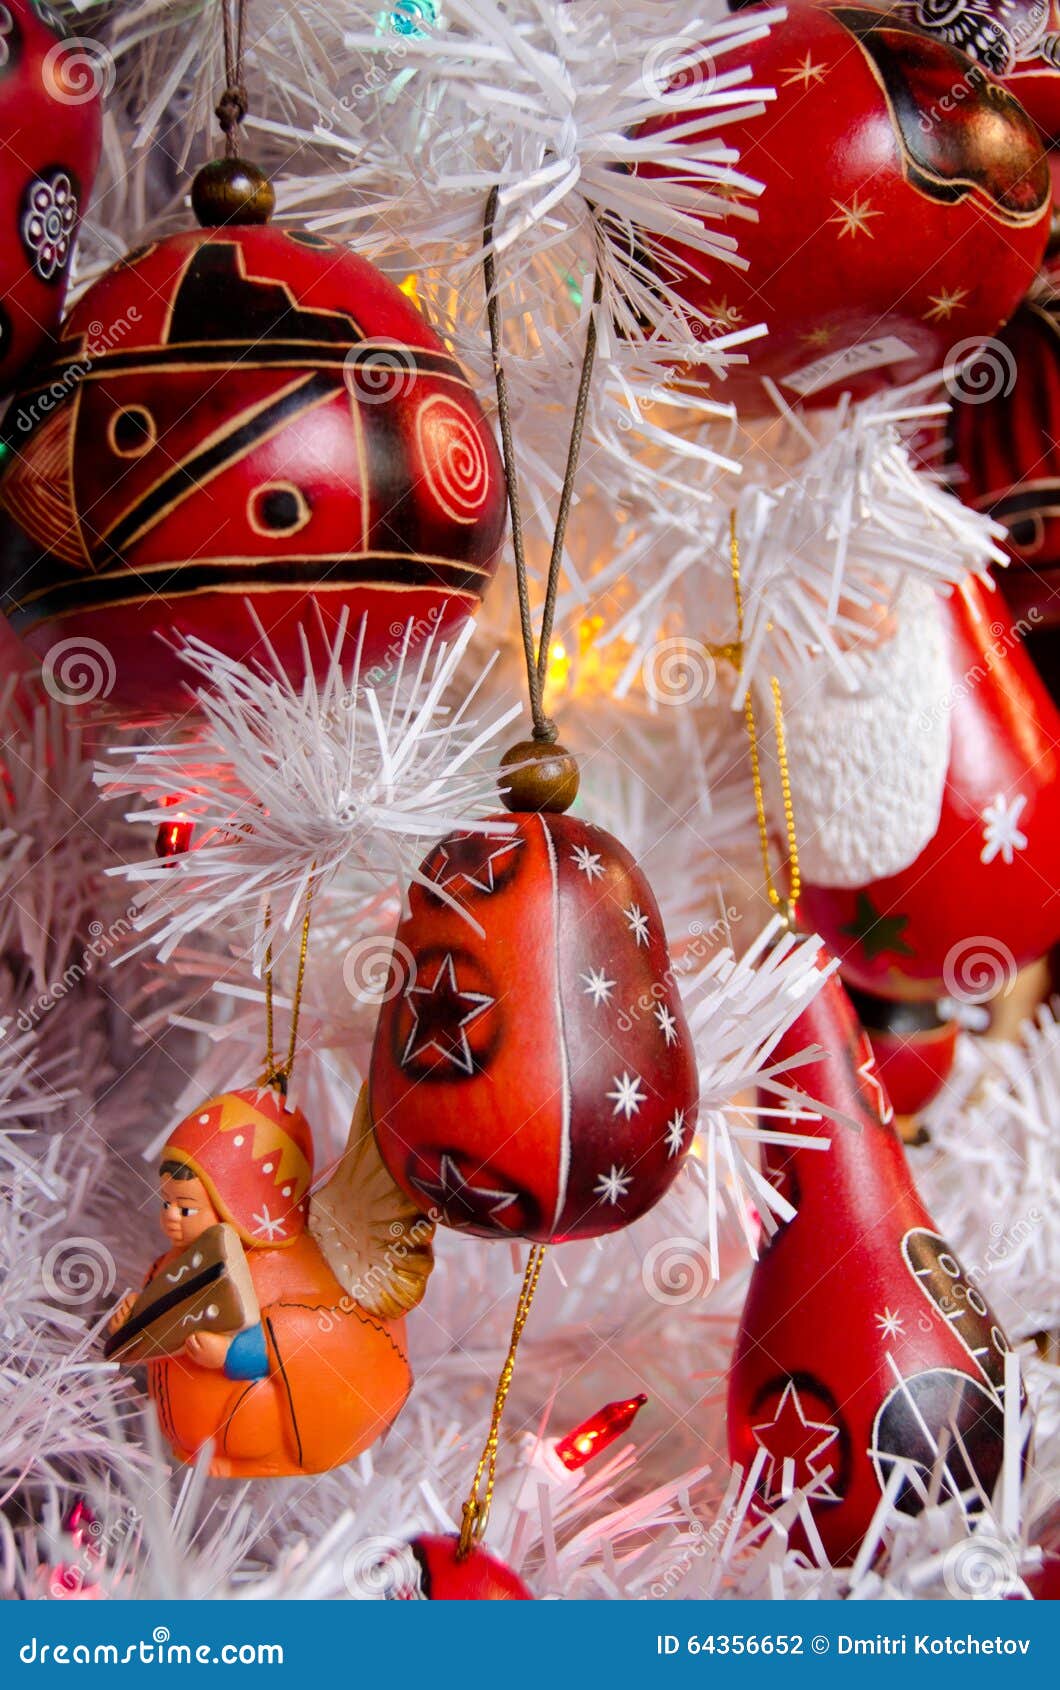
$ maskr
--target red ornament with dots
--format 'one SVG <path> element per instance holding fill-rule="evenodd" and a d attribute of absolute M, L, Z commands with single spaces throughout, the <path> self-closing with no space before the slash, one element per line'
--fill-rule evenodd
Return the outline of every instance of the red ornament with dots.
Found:
<path fill-rule="evenodd" d="M 410 913 L 397 932 L 397 955 L 408 960 L 408 984 L 380 1012 L 370 1070 L 370 1107 L 381 1154 L 399 1186 L 446 1224 L 480 1236 L 554 1241 L 605 1234 L 629 1223 L 650 1208 L 672 1184 L 693 1136 L 698 1096 L 696 1065 L 656 902 L 644 876 L 626 850 L 612 836 L 570 815 L 516 813 L 506 834 L 454 833 L 432 850 L 410 895 Z"/>
<path fill-rule="evenodd" d="M 0 166 L 0 225 L 5 233 L 0 244 L 0 392 L 7 390 L 53 332 L 60 317 L 81 217 L 92 188 L 101 145 L 102 95 L 112 73 L 104 46 L 76 37 L 56 11 L 32 0 L 8 0 L 0 6 L 0 133 L 4 138 L 3 162 Z"/>
<path fill-rule="evenodd" d="M 456 627 L 475 610 L 494 569 L 505 523 L 505 483 L 496 444 L 464 372 L 403 293 L 367 260 L 322 236 L 262 224 L 227 223 L 162 239 L 129 254 L 83 296 L 64 325 L 54 357 L 34 371 L 5 420 L 19 447 L 0 487 L 4 526 L 0 589 L 13 626 L 41 654 L 61 639 L 103 642 L 115 661 L 113 700 L 159 710 L 171 708 L 188 673 L 163 636 L 196 635 L 237 660 L 266 660 L 269 641 L 285 674 L 297 685 L 304 671 L 300 624 L 323 660 L 316 611 L 332 636 L 345 610 L 354 634 L 365 617 L 361 673 L 392 660 L 411 621 L 414 639 Z M 42 405 L 59 369 L 76 371 L 57 401 Z"/>
<path fill-rule="evenodd" d="M 752 88 L 776 90 L 762 115 L 724 120 L 723 141 L 739 151 L 738 171 L 765 186 L 760 196 L 732 187 L 733 218 L 704 211 L 703 222 L 736 238 L 745 270 L 704 259 L 675 239 L 652 235 L 646 247 L 669 284 L 723 334 L 765 323 L 768 335 L 738 348 L 748 359 L 722 379 L 685 372 L 714 399 L 735 402 L 750 415 L 775 411 L 763 378 L 772 378 L 787 401 L 830 406 L 846 391 L 856 399 L 943 367 L 956 345 L 994 334 L 1025 295 L 1039 267 L 1049 230 L 1051 179 L 1038 131 L 1016 100 L 962 52 L 883 9 L 790 1 L 786 17 L 741 53 Z M 648 121 L 642 132 L 695 129 L 697 77 L 693 71 L 673 90 L 672 111 Z M 698 82 L 709 95 L 714 69 L 707 59 Z M 640 165 L 644 175 L 662 175 L 665 165 Z M 741 19 L 753 26 L 757 9 L 741 9 Z M 693 180 L 690 192 L 714 193 Z"/>

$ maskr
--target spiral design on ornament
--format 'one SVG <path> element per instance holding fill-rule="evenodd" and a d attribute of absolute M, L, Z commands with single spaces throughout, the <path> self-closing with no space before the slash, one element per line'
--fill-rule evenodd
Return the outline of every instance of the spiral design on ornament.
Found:
<path fill-rule="evenodd" d="M 87 637 L 70 637 L 52 646 L 43 658 L 42 669 L 43 686 L 50 696 L 62 705 L 74 705 L 107 698 L 112 691 L 116 680 L 116 668 L 113 657 L 104 645 Z"/>
<path fill-rule="evenodd" d="M 958 942 L 947 953 L 943 967 L 943 978 L 946 996 L 964 1004 L 983 1004 L 1010 987 L 1016 978 L 1017 966 L 1013 953 L 1000 939 L 986 935 L 977 935 Z"/>
<path fill-rule="evenodd" d="M 708 93 L 714 85 L 717 74 L 716 63 L 697 35 L 679 35 L 655 44 L 645 58 L 642 80 L 643 91 L 664 108 L 687 106 Z"/>
<path fill-rule="evenodd" d="M 380 1005 L 393 1001 L 416 981 L 416 965 L 413 953 L 404 943 L 388 936 L 370 935 L 355 942 L 347 952 L 342 965 L 343 981 L 351 997 L 361 1002 Z"/>
<path fill-rule="evenodd" d="M 952 399 L 965 404 L 983 404 L 1011 394 L 1017 378 L 1016 360 L 1010 348 L 999 340 L 970 337 L 952 347 L 945 362 L 943 371 L 944 383 Z"/>
<path fill-rule="evenodd" d="M 716 680 L 716 665 L 707 647 L 698 641 L 676 636 L 659 641 L 646 655 L 642 668 L 643 683 L 648 696 L 657 704 L 682 706 L 705 698 L 711 694 Z"/>
<path fill-rule="evenodd" d="M 44 57 L 41 70 L 43 84 L 53 98 L 66 105 L 80 105 L 108 95 L 115 84 L 116 72 L 113 57 L 102 43 L 91 38 L 69 37 L 53 45 Z"/>
<path fill-rule="evenodd" d="M 465 411 L 444 395 L 435 395 L 425 401 L 416 418 L 416 434 L 419 457 L 428 487 L 447 514 L 456 522 L 468 524 L 476 520 L 481 512 L 489 490 L 489 464 L 484 443 Z"/>
<path fill-rule="evenodd" d="M 50 1248 L 41 1263 L 41 1281 L 47 1295 L 54 1301 L 71 1307 L 87 1305 L 112 1292 L 116 1278 L 116 1264 L 110 1251 L 97 1239 L 79 1236 L 61 1240 Z"/>
<path fill-rule="evenodd" d="M 387 403 L 408 394 L 414 385 L 417 374 L 417 361 L 413 349 L 399 341 L 379 340 L 367 345 L 361 344 L 351 347 L 344 360 L 344 380 L 349 393 L 362 404 L 375 405 Z"/>
<path fill-rule="evenodd" d="M 417 1599 L 422 1595 L 420 1568 L 410 1545 L 396 1537 L 374 1536 L 363 1540 L 348 1551 L 344 1558 L 342 1576 L 345 1587 L 353 1599 L 378 1599 L 403 1600 Z"/>
<path fill-rule="evenodd" d="M 955 1599 L 1001 1599 L 1021 1590 L 1016 1554 L 1011 1546 L 992 1536 L 977 1534 L 968 1539 L 953 1545 L 946 1553 L 943 1563 L 943 1579 L 949 1595 Z"/>
<path fill-rule="evenodd" d="M 660 1304 L 682 1306 L 705 1295 L 712 1281 L 709 1253 L 701 1241 L 689 1236 L 677 1236 L 656 1242 L 645 1254 L 641 1270 L 642 1283 L 649 1296 Z"/>

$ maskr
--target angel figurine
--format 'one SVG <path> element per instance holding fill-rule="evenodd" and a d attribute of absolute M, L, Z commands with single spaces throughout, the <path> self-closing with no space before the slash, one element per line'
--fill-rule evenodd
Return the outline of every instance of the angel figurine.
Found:
<path fill-rule="evenodd" d="M 171 1248 L 150 1267 L 143 1292 L 126 1296 L 113 1313 L 105 1353 L 125 1365 L 143 1364 L 164 1432 L 178 1459 L 191 1462 L 205 1445 L 212 1445 L 211 1474 L 232 1479 L 317 1473 L 350 1461 L 392 1424 L 412 1387 L 402 1317 L 421 1300 L 431 1268 L 433 1225 L 396 1187 L 377 1156 L 363 1089 L 355 1112 L 346 1151 L 327 1183 L 312 1196 L 312 1139 L 307 1120 L 275 1090 L 250 1088 L 222 1094 L 191 1113 L 176 1127 L 163 1150 L 160 1167 L 161 1226 Z"/>

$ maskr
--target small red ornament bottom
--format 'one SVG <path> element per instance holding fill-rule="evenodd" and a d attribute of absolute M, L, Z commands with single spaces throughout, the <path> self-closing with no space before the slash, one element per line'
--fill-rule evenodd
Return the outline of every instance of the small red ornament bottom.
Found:
<path fill-rule="evenodd" d="M 458 1558 L 459 1538 L 455 1535 L 421 1535 L 412 1540 L 410 1548 L 419 1571 L 419 1588 L 413 1594 L 420 1599 L 435 1600 L 532 1600 L 532 1594 L 520 1578 L 504 1563 L 484 1549 L 475 1546 L 464 1559 Z"/>

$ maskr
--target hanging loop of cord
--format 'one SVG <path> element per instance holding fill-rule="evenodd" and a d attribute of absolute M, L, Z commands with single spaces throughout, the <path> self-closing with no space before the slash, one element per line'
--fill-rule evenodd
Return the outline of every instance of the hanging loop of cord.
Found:
<path fill-rule="evenodd" d="M 744 699 L 744 715 L 748 738 L 759 842 L 765 885 L 769 901 L 790 928 L 794 927 L 801 880 L 780 681 L 774 674 L 770 682 L 774 708 L 774 724 L 787 846 L 787 896 L 782 895 L 774 881 L 761 766 L 760 746 L 752 688 L 747 686 Z M 742 675 L 744 647 L 744 613 L 736 516 L 734 510 L 730 514 L 730 555 L 737 624 L 736 644 L 719 649 Z"/>
<path fill-rule="evenodd" d="M 462 1513 L 462 1522 L 457 1559 L 464 1559 L 481 1539 L 485 1531 L 494 1492 L 501 1422 L 514 1371 L 517 1351 L 535 1295 L 546 1250 L 545 1244 L 534 1244 L 530 1250 L 514 1319 L 509 1348 L 496 1390 L 488 1435 Z"/>
<path fill-rule="evenodd" d="M 300 1011 L 302 1002 L 312 908 L 314 863 L 306 893 L 305 908 L 300 939 L 299 957 L 292 1006 L 291 1023 L 287 1053 L 282 1063 L 277 1063 L 274 1045 L 273 953 L 271 931 L 271 905 L 266 902 L 264 920 L 266 943 L 263 969 L 266 1017 L 266 1059 L 261 1085 L 275 1088 L 286 1098 L 295 1059 Z"/>
<path fill-rule="evenodd" d="M 507 380 L 503 366 L 500 311 L 493 240 L 500 190 L 494 186 L 489 195 L 485 212 L 483 268 L 504 467 L 506 476 L 521 627 L 534 740 L 554 744 L 558 729 L 544 711 L 543 695 L 564 544 L 582 442 L 597 342 L 597 312 L 602 296 L 602 278 L 599 263 L 596 268 L 591 309 L 548 570 L 540 636 L 535 648 Z"/>
<path fill-rule="evenodd" d="M 248 110 L 248 99 L 243 66 L 247 0 L 220 0 L 221 6 L 226 85 L 215 110 L 225 141 L 225 152 L 228 157 L 235 157 L 238 150 L 238 130 Z"/>

